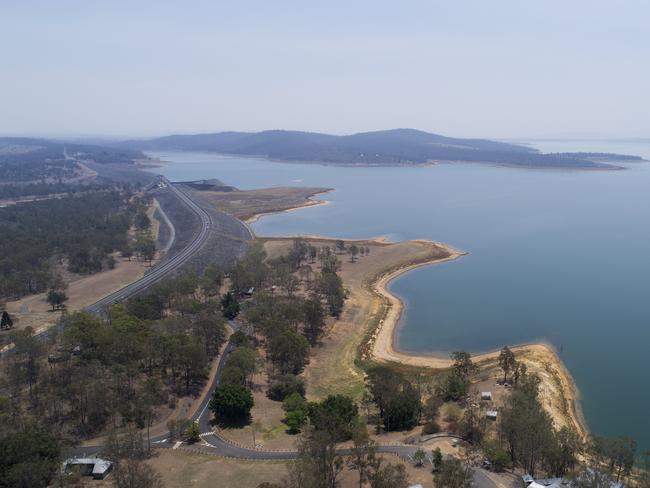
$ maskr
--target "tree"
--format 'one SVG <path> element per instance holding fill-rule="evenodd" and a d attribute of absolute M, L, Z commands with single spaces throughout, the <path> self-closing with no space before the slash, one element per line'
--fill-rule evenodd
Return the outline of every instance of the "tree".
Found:
<path fill-rule="evenodd" d="M 359 253 L 359 247 L 354 244 L 352 244 L 349 248 L 350 257 L 350 261 L 353 262 L 355 262 L 356 257 Z"/>
<path fill-rule="evenodd" d="M 486 418 L 476 408 L 467 408 L 464 413 L 459 426 L 459 432 L 461 436 L 471 444 L 479 444 L 483 439 L 486 429 Z"/>
<path fill-rule="evenodd" d="M 312 245 L 309 245 L 309 255 L 311 263 L 312 264 L 314 264 L 317 256 L 318 251 L 316 247 Z"/>
<path fill-rule="evenodd" d="M 289 428 L 288 431 L 289 434 L 295 434 L 299 433 L 307 418 L 308 409 L 308 405 L 303 396 L 298 393 L 293 393 L 284 399 L 282 407 L 286 413 L 284 421 Z"/>
<path fill-rule="evenodd" d="M 227 363 L 228 367 L 238 368 L 245 373 L 246 377 L 250 377 L 257 369 L 257 356 L 254 350 L 248 347 L 238 347 L 229 355 Z"/>
<path fill-rule="evenodd" d="M 147 216 L 146 208 L 142 207 L 138 211 L 134 219 L 134 223 L 137 229 L 141 231 L 148 229 L 151 225 L 151 221 L 148 215 Z"/>
<path fill-rule="evenodd" d="M 114 463 L 112 474 L 114 485 L 118 488 L 162 488 L 162 483 L 160 475 L 156 473 L 150 466 L 144 463 L 148 452 L 144 449 L 142 436 L 135 429 L 130 428 L 124 436 L 119 439 L 114 431 L 110 434 L 105 450 L 105 456 Z"/>
<path fill-rule="evenodd" d="M 507 378 L 509 373 L 515 369 L 516 365 L 516 361 L 514 353 L 506 346 L 504 346 L 501 351 L 498 360 L 500 368 L 504 371 L 504 383 L 507 382 Z"/>
<path fill-rule="evenodd" d="M 556 432 L 543 455 L 545 471 L 559 477 L 564 476 L 575 468 L 578 461 L 578 457 L 583 451 L 583 444 L 579 435 L 573 430 L 565 426 Z"/>
<path fill-rule="evenodd" d="M 342 311 L 345 298 L 345 291 L 343 287 L 342 279 L 334 272 L 323 269 L 319 281 L 319 290 L 327 302 L 330 314 L 335 317 L 339 317 Z"/>
<path fill-rule="evenodd" d="M 596 466 L 590 466 L 582 469 L 570 476 L 571 486 L 577 488 L 610 488 L 615 485 L 615 481 L 612 477 L 611 474 L 603 470 Z"/>
<path fill-rule="evenodd" d="M 290 330 L 286 330 L 271 338 L 269 342 L 267 352 L 270 359 L 277 370 L 282 374 L 299 374 L 304 368 L 308 361 L 309 345 L 306 339 L 302 336 Z"/>
<path fill-rule="evenodd" d="M 344 252 L 345 248 L 345 242 L 342 240 L 336 240 L 335 245 L 336 248 L 338 253 L 340 253 Z"/>
<path fill-rule="evenodd" d="M 0 487 L 22 488 L 43 487 L 47 486 L 60 466 L 60 447 L 55 435 L 33 425 L 27 425 L 22 429 L 4 436 L 0 441 Z"/>
<path fill-rule="evenodd" d="M 442 453 L 439 447 L 436 447 L 436 448 L 432 450 L 432 459 L 433 471 L 435 472 L 439 471 L 442 465 L 443 459 Z"/>
<path fill-rule="evenodd" d="M 298 393 L 292 393 L 283 400 L 282 408 L 285 412 L 298 411 L 298 410 L 307 411 L 308 407 L 307 401 L 305 400 L 303 396 Z"/>
<path fill-rule="evenodd" d="M 463 351 L 452 352 L 451 357 L 454 362 L 451 370 L 443 378 L 437 387 L 437 393 L 443 400 L 450 401 L 461 401 L 466 397 L 469 386 L 469 379 L 471 374 L 475 371 L 475 367 L 472 362 L 470 354 Z"/>
<path fill-rule="evenodd" d="M 510 458 L 507 451 L 501 442 L 494 440 L 483 441 L 482 446 L 486 459 L 490 462 L 493 471 L 500 472 L 510 466 Z"/>
<path fill-rule="evenodd" d="M 626 437 L 607 438 L 597 437 L 594 441 L 592 449 L 595 454 L 602 457 L 608 467 L 610 473 L 615 476 L 617 481 L 620 481 L 621 477 L 629 474 L 634 464 L 634 459 L 636 448 L 636 443 L 633 439 Z"/>
<path fill-rule="evenodd" d="M 359 488 L 363 488 L 363 484 L 367 482 L 370 468 L 376 454 L 375 444 L 369 437 L 366 426 L 360 422 L 355 429 L 352 436 L 353 446 L 348 461 L 348 467 L 359 472 Z"/>
<path fill-rule="evenodd" d="M 239 314 L 240 308 L 239 302 L 232 292 L 228 292 L 221 301 L 221 305 L 224 317 L 230 320 L 232 320 Z"/>
<path fill-rule="evenodd" d="M 153 239 L 149 235 L 145 234 L 142 234 L 138 236 L 135 247 L 137 251 L 140 255 L 142 259 L 150 264 L 155 256 L 156 250 L 156 245 Z"/>
<path fill-rule="evenodd" d="M 419 448 L 414 452 L 413 457 L 413 461 L 415 466 L 417 467 L 421 467 L 423 466 L 425 461 L 426 461 L 426 454 L 424 450 L 420 448 Z"/>
<path fill-rule="evenodd" d="M 338 484 L 338 478 L 345 465 L 343 458 L 336 453 L 336 442 L 327 431 L 309 429 L 298 442 L 298 457 L 295 463 L 290 464 L 288 484 L 289 488 L 336 488 Z"/>
<path fill-rule="evenodd" d="M 9 313 L 6 310 L 2 312 L 2 317 L 0 321 L 0 329 L 9 329 L 13 327 L 13 321 Z"/>
<path fill-rule="evenodd" d="M 454 363 L 453 362 L 452 370 L 461 378 L 466 382 L 468 382 L 471 375 L 476 369 L 476 368 L 471 359 L 471 355 L 464 351 L 456 351 L 451 353 L 451 357 Z"/>
<path fill-rule="evenodd" d="M 287 433 L 292 435 L 300 433 L 301 429 L 305 422 L 307 417 L 305 411 L 299 410 L 291 411 L 286 414 L 284 421 L 288 428 Z"/>
<path fill-rule="evenodd" d="M 472 485 L 473 476 L 470 468 L 458 459 L 452 457 L 451 459 L 442 461 L 438 470 L 434 474 L 433 478 L 436 488 L 470 488 Z"/>
<path fill-rule="evenodd" d="M 57 289 L 49 289 L 46 300 L 52 307 L 52 311 L 62 308 L 63 304 L 68 298 L 66 294 L 63 290 Z"/>
<path fill-rule="evenodd" d="M 343 395 L 329 395 L 326 399 L 319 403 L 314 402 L 309 404 L 309 410 L 308 414 L 310 422 L 316 431 L 324 431 L 328 432 L 332 439 L 340 442 L 349 439 L 358 421 L 358 408 L 351 398 Z"/>
<path fill-rule="evenodd" d="M 404 488 L 408 483 L 405 466 L 402 464 L 383 464 L 383 459 L 379 457 L 375 457 L 372 463 L 372 469 L 368 476 L 371 488 Z"/>
<path fill-rule="evenodd" d="M 401 429 L 407 430 L 413 427 L 418 423 L 421 412 L 421 406 L 420 395 L 412 385 L 405 380 L 400 389 L 391 399 L 385 407 L 384 416 L 384 426 L 388 431 Z"/>
<path fill-rule="evenodd" d="M 199 426 L 198 421 L 194 421 L 189 424 L 185 432 L 186 439 L 189 444 L 197 443 L 200 439 L 200 434 L 201 434 Z"/>
<path fill-rule="evenodd" d="M 315 345 L 322 334 L 325 324 L 323 308 L 320 301 L 315 299 L 310 299 L 305 301 L 303 305 L 304 319 L 304 334 L 306 338 L 312 346 Z"/>
<path fill-rule="evenodd" d="M 420 395 L 414 387 L 398 373 L 387 366 L 377 366 L 369 369 L 367 378 L 369 389 L 378 408 L 386 430 L 394 430 L 412 427 L 419 419 L 421 412 L 421 406 Z"/>
<path fill-rule="evenodd" d="M 225 423 L 244 421 L 248 420 L 252 408 L 254 404 L 253 397 L 249 389 L 240 385 L 227 384 L 217 387 L 209 404 L 209 407 L 218 422 Z"/>
<path fill-rule="evenodd" d="M 305 393 L 305 386 L 302 379 L 292 374 L 282 375 L 274 377 L 269 384 L 267 392 L 267 396 L 271 399 L 277 401 L 283 401 L 285 398 L 293 393 L 297 393 L 304 397 Z"/>
<path fill-rule="evenodd" d="M 552 420 L 548 414 L 539 403 L 538 396 L 539 378 L 533 375 L 528 375 L 520 380 L 507 400 L 505 405 L 501 412 L 501 422 L 499 426 L 501 438 L 507 443 L 511 460 L 515 465 L 520 464 L 529 474 L 534 475 L 537 467 L 543 457 L 543 453 L 548 452 L 549 447 L 552 443 L 554 434 Z"/>

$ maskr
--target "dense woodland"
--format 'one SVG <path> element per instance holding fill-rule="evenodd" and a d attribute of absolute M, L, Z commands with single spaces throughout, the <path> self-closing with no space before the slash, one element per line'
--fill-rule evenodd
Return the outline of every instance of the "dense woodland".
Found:
<path fill-rule="evenodd" d="M 12 138 L 0 137 L 0 181 L 4 183 L 11 182 L 60 182 L 73 177 L 78 173 L 79 167 L 75 161 L 65 157 L 96 162 L 102 164 L 120 163 L 125 164 L 131 164 L 136 160 L 145 158 L 144 154 L 137 150 L 76 143 L 67 143 L 42 139 L 24 138 Z"/>
<path fill-rule="evenodd" d="M 86 184 L 72 183 L 28 183 L 24 184 L 4 184 L 0 185 L 0 199 L 10 199 L 18 197 L 38 197 L 50 195 L 74 194 L 107 189 L 106 185 L 91 183 Z"/>
<path fill-rule="evenodd" d="M 130 247 L 129 231 L 133 225 L 146 229 L 149 225 L 148 218 L 143 222 L 143 203 L 127 188 L 116 188 L 109 190 L 94 191 L 47 200 L 31 202 L 0 208 L 0 232 L 5 238 L 0 243 L 0 297 L 15 298 L 59 287 L 61 268 L 74 273 L 92 273 L 114 266 L 114 260 L 110 254 L 118 250 L 127 252 Z"/>

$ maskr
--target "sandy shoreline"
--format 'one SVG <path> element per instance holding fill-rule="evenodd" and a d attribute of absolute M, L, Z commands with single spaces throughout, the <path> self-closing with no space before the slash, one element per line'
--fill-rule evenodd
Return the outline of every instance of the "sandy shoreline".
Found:
<path fill-rule="evenodd" d="M 283 213 L 286 213 L 313 207 L 327 205 L 331 204 L 331 201 L 325 200 L 318 200 L 313 198 L 313 196 L 326 194 L 335 191 L 332 189 L 329 189 L 316 193 L 315 193 L 305 200 L 304 204 L 294 207 L 288 209 L 280 210 L 274 210 L 255 214 L 243 220 L 247 224 L 252 224 L 256 222 L 260 219 L 265 216 Z"/>
<path fill-rule="evenodd" d="M 436 243 L 436 245 L 444 247 L 449 253 L 448 257 L 441 259 L 412 264 L 393 270 L 380 276 L 370 285 L 373 291 L 381 296 L 386 302 L 385 313 L 371 339 L 371 354 L 374 360 L 391 361 L 411 366 L 437 369 L 450 367 L 452 363 L 450 358 L 434 354 L 428 355 L 401 351 L 395 347 L 398 325 L 404 309 L 404 303 L 389 291 L 389 283 L 402 274 L 420 267 L 453 261 L 466 254 L 444 244 Z M 550 412 L 557 424 L 569 425 L 585 439 L 589 437 L 589 432 L 579 404 L 579 392 L 572 377 L 552 346 L 544 342 L 510 346 L 511 350 L 517 355 L 519 360 L 525 362 L 531 371 L 538 373 L 557 384 L 553 385 L 543 384 L 544 393 L 559 395 L 561 405 L 554 409 L 549 408 Z M 473 360 L 477 363 L 494 363 L 498 358 L 500 351 L 496 350 L 473 355 Z M 566 417 L 560 420 L 559 416 Z"/>

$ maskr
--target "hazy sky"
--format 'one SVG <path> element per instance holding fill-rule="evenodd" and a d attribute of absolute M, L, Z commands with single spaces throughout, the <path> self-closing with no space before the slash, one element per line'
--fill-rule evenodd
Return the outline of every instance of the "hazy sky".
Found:
<path fill-rule="evenodd" d="M 548 0 L 534 2 L 525 0 L 323 1 L 242 0 L 184 1 L 0 0 L 0 134 L 144 136 L 168 133 L 283 128 L 342 133 L 399 127 L 412 127 L 457 136 L 514 137 L 569 135 L 650 136 L 650 1 Z"/>

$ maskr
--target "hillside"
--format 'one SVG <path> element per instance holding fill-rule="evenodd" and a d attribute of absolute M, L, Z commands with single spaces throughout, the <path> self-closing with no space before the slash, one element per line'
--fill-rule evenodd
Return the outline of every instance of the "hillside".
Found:
<path fill-rule="evenodd" d="M 122 147 L 144 150 L 177 150 L 208 151 L 229 154 L 262 156 L 278 160 L 366 166 L 395 165 L 415 165 L 441 161 L 479 162 L 527 167 L 592 168 L 615 168 L 604 161 L 639 159 L 633 156 L 599 154 L 593 158 L 588 154 L 561 153 L 557 154 L 543 154 L 530 147 L 481 139 L 467 139 L 453 138 L 411 129 L 395 129 L 384 131 L 368 132 L 342 136 L 295 131 L 273 130 L 254 133 L 238 132 L 223 132 L 211 134 L 183 135 L 174 135 L 143 141 L 129 141 L 122 143 Z"/>

